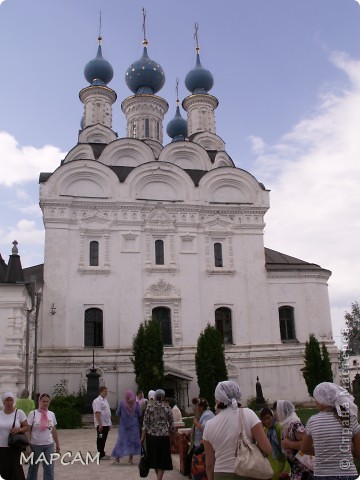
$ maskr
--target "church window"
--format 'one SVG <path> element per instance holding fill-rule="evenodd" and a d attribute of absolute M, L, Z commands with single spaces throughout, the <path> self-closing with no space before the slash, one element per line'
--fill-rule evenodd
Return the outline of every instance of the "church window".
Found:
<path fill-rule="evenodd" d="M 156 240 L 155 243 L 155 261 L 156 265 L 164 265 L 164 244 L 163 240 Z"/>
<path fill-rule="evenodd" d="M 158 122 L 156 122 L 156 139 L 160 141 L 160 123 Z"/>
<path fill-rule="evenodd" d="M 296 338 L 295 330 L 294 311 L 294 307 L 286 305 L 279 307 L 279 318 L 280 328 L 281 340 L 295 340 Z"/>
<path fill-rule="evenodd" d="M 223 267 L 223 261 L 222 248 L 222 244 L 220 243 L 215 243 L 214 246 L 214 255 L 215 267 Z"/>
<path fill-rule="evenodd" d="M 169 308 L 165 307 L 157 307 L 152 310 L 152 318 L 156 320 L 160 323 L 163 345 L 166 346 L 171 346 L 172 344 L 171 316 L 171 312 Z"/>
<path fill-rule="evenodd" d="M 148 118 L 146 118 L 145 121 L 145 136 L 147 139 L 150 135 L 150 131 L 149 133 L 150 127 L 150 123 Z"/>
<path fill-rule="evenodd" d="M 233 343 L 232 336 L 232 320 L 231 309 L 225 307 L 221 307 L 215 310 L 215 327 L 219 332 L 221 336 L 222 340 L 225 345 Z"/>
<path fill-rule="evenodd" d="M 89 262 L 90 266 L 98 266 L 99 264 L 99 242 L 95 241 L 91 241 L 90 243 L 89 254 Z"/>
<path fill-rule="evenodd" d="M 84 330 L 84 343 L 85 347 L 103 347 L 103 313 L 101 309 L 97 308 L 90 308 L 85 311 Z"/>

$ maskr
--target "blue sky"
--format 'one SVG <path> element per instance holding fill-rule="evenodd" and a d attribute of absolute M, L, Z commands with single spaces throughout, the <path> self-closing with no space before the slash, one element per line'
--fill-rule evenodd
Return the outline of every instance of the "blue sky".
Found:
<path fill-rule="evenodd" d="M 217 133 L 225 140 L 227 151 L 238 166 L 251 172 L 271 190 L 271 208 L 266 217 L 265 246 L 320 265 L 333 271 L 329 286 L 334 335 L 338 337 L 344 314 L 359 297 L 360 178 L 360 6 L 357 0 L 183 0 L 21 0 L 0 0 L 1 62 L 0 122 L 0 252 L 7 261 L 14 238 L 18 240 L 23 266 L 42 263 L 44 234 L 38 200 L 38 176 L 41 171 L 53 171 L 65 155 L 76 143 L 83 107 L 78 97 L 79 91 L 87 85 L 83 75 L 84 65 L 96 55 L 100 9 L 102 13 L 103 56 L 114 66 L 114 77 L 109 86 L 117 92 L 118 99 L 113 108 L 113 128 L 121 137 L 125 136 L 125 122 L 120 106 L 123 99 L 130 95 L 124 80 L 125 69 L 142 54 L 142 6 L 147 10 L 147 33 L 150 57 L 160 63 L 166 73 L 166 84 L 159 94 L 167 100 L 170 106 L 165 125 L 174 115 L 176 77 L 180 80 L 179 93 L 181 99 L 187 95 L 183 80 L 195 62 L 194 39 L 194 22 L 198 21 L 202 64 L 214 74 L 215 83 L 211 93 L 220 100 L 216 113 Z"/>

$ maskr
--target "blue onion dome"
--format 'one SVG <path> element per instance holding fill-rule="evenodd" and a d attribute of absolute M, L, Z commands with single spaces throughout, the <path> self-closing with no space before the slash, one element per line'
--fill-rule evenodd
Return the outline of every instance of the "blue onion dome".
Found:
<path fill-rule="evenodd" d="M 86 79 L 90 84 L 94 86 L 99 85 L 103 86 L 108 84 L 112 80 L 113 76 L 113 69 L 111 65 L 108 61 L 103 58 L 102 53 L 101 42 L 102 38 L 98 37 L 99 44 L 96 57 L 92 60 L 87 63 L 84 69 L 84 75 Z"/>
<path fill-rule="evenodd" d="M 177 100 L 176 112 L 174 118 L 167 124 L 166 131 L 169 137 L 172 138 L 172 141 L 184 140 L 187 136 L 187 122 L 181 115 L 179 105 L 179 100 Z"/>
<path fill-rule="evenodd" d="M 210 71 L 204 68 L 203 67 L 200 60 L 199 47 L 196 47 L 196 64 L 194 68 L 186 75 L 185 82 L 186 87 L 191 93 L 196 94 L 206 94 L 213 87 L 214 81 L 213 76 Z"/>
<path fill-rule="evenodd" d="M 148 43 L 146 39 L 143 42 L 144 48 L 142 57 L 138 60 L 132 63 L 126 71 L 125 78 L 126 83 L 130 90 L 135 94 L 155 94 L 162 88 L 165 82 L 165 75 L 161 66 L 156 62 L 150 59 L 148 55 L 147 48 Z"/>

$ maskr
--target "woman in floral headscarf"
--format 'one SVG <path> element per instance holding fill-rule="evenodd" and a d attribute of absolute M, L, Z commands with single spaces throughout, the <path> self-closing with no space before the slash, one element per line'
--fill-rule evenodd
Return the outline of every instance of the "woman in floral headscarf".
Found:
<path fill-rule="evenodd" d="M 218 414 L 206 423 L 203 433 L 203 440 L 205 451 L 206 465 L 206 469 L 208 480 L 228 480 L 237 478 L 234 473 L 235 465 L 235 449 L 239 436 L 240 428 L 240 413 L 239 411 L 241 395 L 240 387 L 234 381 L 225 381 L 218 383 L 215 392 L 215 399 L 217 403 Z M 251 410 L 247 408 L 241 408 L 247 437 L 251 440 L 256 442 L 263 453 L 268 456 L 272 451 L 272 447 L 263 429 L 261 422 L 255 413 Z"/>
<path fill-rule="evenodd" d="M 312 472 L 300 462 L 296 456 L 301 446 L 301 442 L 304 435 L 305 429 L 301 421 L 295 411 L 295 406 L 290 401 L 284 400 L 277 400 L 277 416 L 281 426 L 282 432 L 282 440 L 281 444 L 282 450 L 286 457 L 291 468 L 291 480 L 306 480 L 312 477 Z"/>
<path fill-rule="evenodd" d="M 360 458 L 360 428 L 357 418 L 358 410 L 353 397 L 342 387 L 336 384 L 324 381 L 315 388 L 313 394 L 319 413 L 311 417 L 306 424 L 305 434 L 302 442 L 301 449 L 304 453 L 315 454 L 314 473 L 314 479 L 328 480 L 332 479 L 353 480 L 358 478 L 358 474 L 352 458 Z"/>
<path fill-rule="evenodd" d="M 139 426 L 139 418 L 142 414 L 140 406 L 138 402 L 136 402 L 136 395 L 130 390 L 126 390 L 125 395 L 125 400 L 120 400 L 116 413 L 119 418 L 118 437 L 111 456 L 115 458 L 115 463 L 119 463 L 120 457 L 128 456 L 128 463 L 133 464 L 133 455 L 140 455 L 141 449 Z"/>

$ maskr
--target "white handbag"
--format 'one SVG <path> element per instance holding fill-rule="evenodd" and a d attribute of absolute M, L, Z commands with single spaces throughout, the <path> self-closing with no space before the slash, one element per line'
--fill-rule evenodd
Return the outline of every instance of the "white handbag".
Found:
<path fill-rule="evenodd" d="M 240 476 L 254 478 L 264 480 L 271 479 L 273 475 L 273 470 L 269 461 L 262 453 L 257 445 L 253 443 L 247 438 L 243 418 L 243 413 L 242 408 L 239 408 L 240 424 L 241 428 L 235 454 L 236 459 L 235 462 L 235 473 Z"/>

